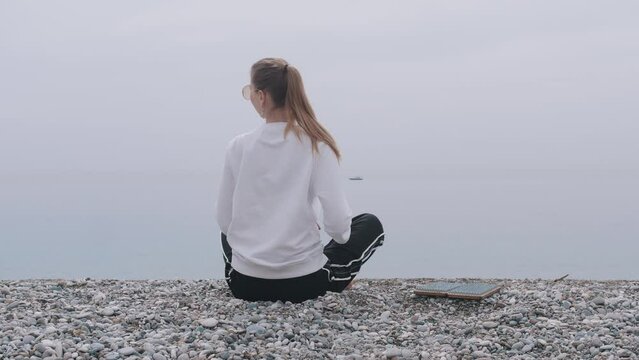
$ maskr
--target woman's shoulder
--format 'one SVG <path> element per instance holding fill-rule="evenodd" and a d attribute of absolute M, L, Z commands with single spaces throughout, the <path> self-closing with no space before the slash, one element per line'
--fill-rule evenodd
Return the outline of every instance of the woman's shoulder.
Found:
<path fill-rule="evenodd" d="M 251 130 L 249 131 L 243 132 L 236 135 L 228 142 L 227 146 L 231 147 L 240 146 L 241 146 L 245 139 L 255 132 L 255 130 Z"/>
<path fill-rule="evenodd" d="M 243 144 L 244 140 L 249 132 L 245 132 L 236 135 L 227 142 L 226 147 L 226 152 L 227 156 L 231 156 L 234 158 L 241 155 L 243 151 L 242 150 L 244 146 Z"/>

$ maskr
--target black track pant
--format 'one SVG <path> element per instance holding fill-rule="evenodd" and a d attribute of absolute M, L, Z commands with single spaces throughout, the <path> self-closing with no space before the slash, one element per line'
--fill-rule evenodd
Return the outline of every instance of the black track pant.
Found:
<path fill-rule="evenodd" d="M 381 222 L 375 215 L 368 213 L 363 213 L 352 217 L 351 234 L 348 242 L 344 244 L 339 244 L 332 239 L 324 248 L 324 253 L 329 259 L 323 267 L 316 272 L 300 277 L 281 279 L 264 279 L 241 274 L 231 267 L 232 250 L 226 239 L 226 234 L 221 233 L 221 238 L 225 268 L 225 278 L 234 297 L 250 301 L 266 300 L 271 301 L 279 300 L 283 301 L 300 302 L 323 295 L 328 291 L 335 292 L 341 292 L 357 274 L 361 267 L 384 241 L 384 232 Z"/>

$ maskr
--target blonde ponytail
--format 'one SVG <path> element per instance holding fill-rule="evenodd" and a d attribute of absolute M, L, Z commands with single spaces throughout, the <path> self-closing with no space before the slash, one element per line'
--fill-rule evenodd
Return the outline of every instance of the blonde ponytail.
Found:
<path fill-rule="evenodd" d="M 332 149 L 339 161 L 341 158 L 341 153 L 337 147 L 334 139 L 331 135 L 317 120 L 313 110 L 305 92 L 302 79 L 298 70 L 294 67 L 289 65 L 287 68 L 287 85 L 286 99 L 285 103 L 288 108 L 292 118 L 297 120 L 298 124 L 304 129 L 311 139 L 313 151 L 318 152 L 317 141 L 323 141 Z"/>
<path fill-rule="evenodd" d="M 300 73 L 295 67 L 290 65 L 284 60 L 280 58 L 264 58 L 254 64 L 251 69 L 251 78 L 257 88 L 269 91 L 276 107 L 285 107 L 289 115 L 288 123 L 285 129 L 285 136 L 292 129 L 299 140 L 300 136 L 298 129 L 294 126 L 296 122 L 311 140 L 313 153 L 319 153 L 317 142 L 324 141 L 332 150 L 340 162 L 341 154 L 333 137 L 318 121 L 306 95 Z"/>

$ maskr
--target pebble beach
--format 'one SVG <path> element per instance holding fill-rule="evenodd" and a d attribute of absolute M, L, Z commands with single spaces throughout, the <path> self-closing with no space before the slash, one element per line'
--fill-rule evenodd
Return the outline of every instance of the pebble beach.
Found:
<path fill-rule="evenodd" d="M 559 281 L 540 279 L 357 279 L 351 289 L 299 303 L 262 301 L 250 302 L 233 298 L 224 280 L 119 280 L 86 278 L 73 280 L 52 279 L 0 281 L 0 359 L 225 359 L 587 359 L 637 359 L 639 352 L 639 281 L 616 280 L 602 281 L 564 279 Z M 503 285 L 501 291 L 481 301 L 415 296 L 413 287 L 430 281 L 481 281 Z"/>

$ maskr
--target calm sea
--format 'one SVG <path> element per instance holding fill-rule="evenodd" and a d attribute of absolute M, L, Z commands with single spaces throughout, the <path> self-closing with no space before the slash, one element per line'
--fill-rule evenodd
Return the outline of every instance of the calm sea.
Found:
<path fill-rule="evenodd" d="M 639 250 L 639 173 L 626 171 L 502 170 L 498 171 L 439 171 L 412 178 L 390 175 L 379 177 L 356 174 L 365 177 L 360 181 L 345 180 L 348 198 L 355 213 L 369 212 L 379 216 L 385 230 L 385 243 L 365 264 L 359 276 L 374 278 L 410 277 L 555 278 L 570 273 L 570 278 L 591 279 L 639 279 L 639 266 L 636 261 Z M 118 278 L 122 279 L 175 278 L 222 278 L 223 263 L 214 209 L 218 174 L 86 174 L 3 176 L 0 191 L 0 279 L 45 278 Z M 329 237 L 323 233 L 323 242 Z"/>

